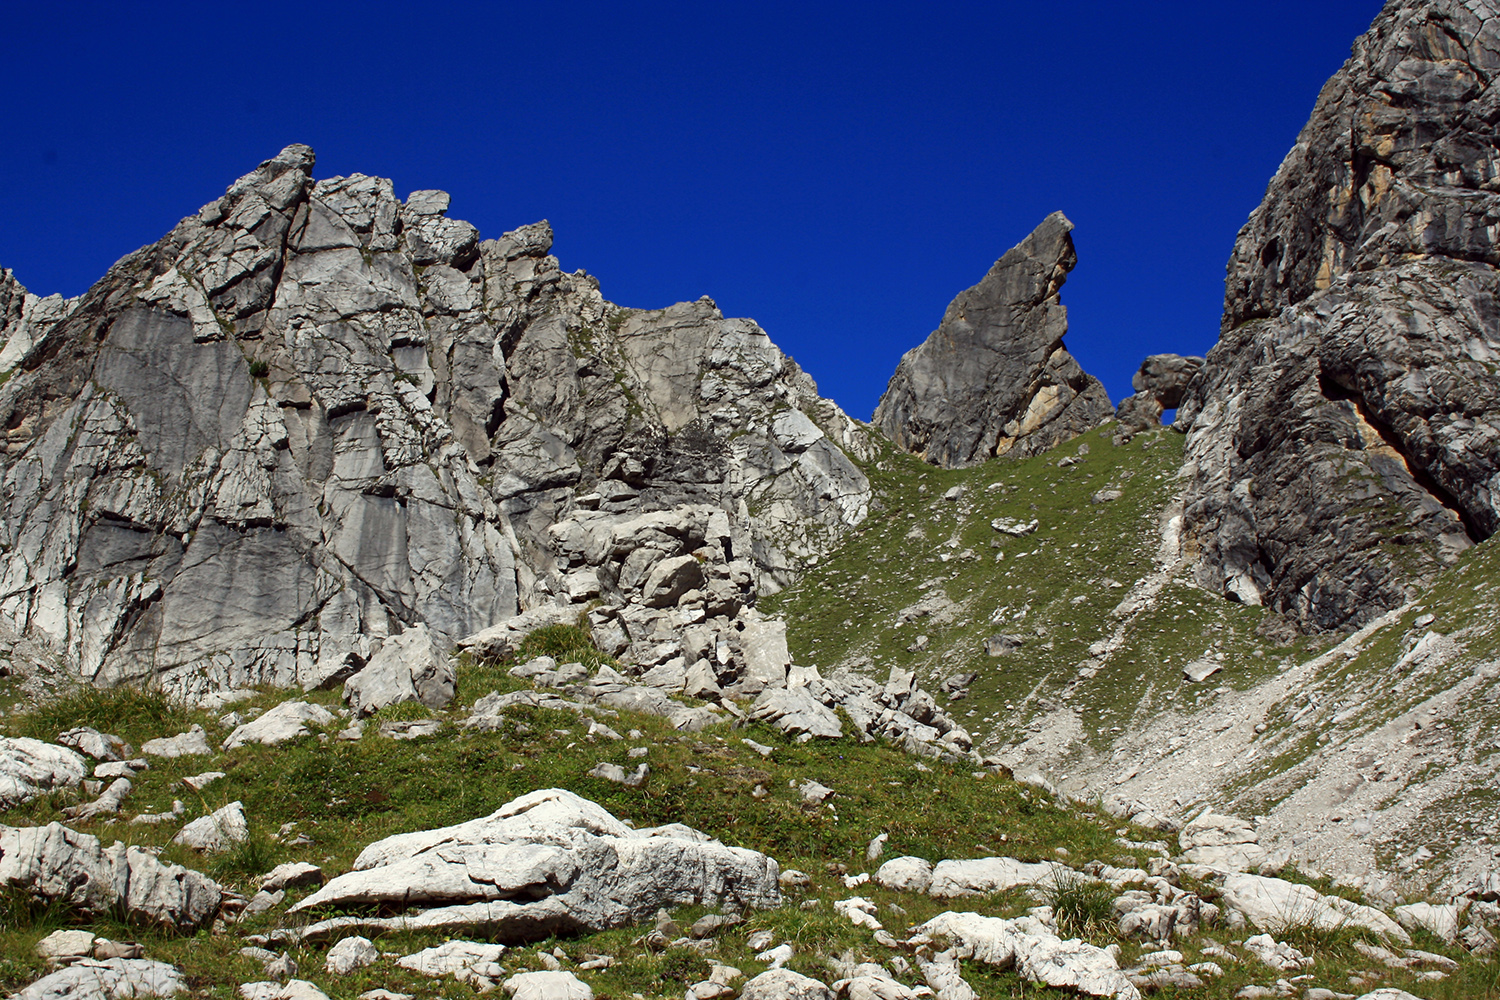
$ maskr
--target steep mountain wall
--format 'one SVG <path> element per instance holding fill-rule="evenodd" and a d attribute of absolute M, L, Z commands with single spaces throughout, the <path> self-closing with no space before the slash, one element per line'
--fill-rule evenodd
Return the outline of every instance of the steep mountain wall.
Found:
<path fill-rule="evenodd" d="M 1364 623 L 1407 600 L 1415 587 L 1500 525 L 1500 314 L 1495 301 L 1500 288 L 1500 156 L 1495 145 L 1500 99 L 1490 82 L 1500 67 L 1500 7 L 1488 0 L 1391 0 L 1323 91 L 1309 120 L 1237 240 L 1228 268 L 1222 337 L 1180 407 L 1179 427 L 1188 428 L 1185 530 L 1200 584 L 1247 603 L 1268 605 L 1306 629 L 1343 629 Z"/>
<path fill-rule="evenodd" d="M 1026 456 L 1042 452 L 1095 426 L 1114 414 L 1103 386 L 1081 368 L 1062 344 L 1067 329 L 1066 308 L 1059 303 L 1059 290 L 1076 262 L 1069 221 L 1060 211 L 1049 216 L 1024 240 L 1001 257 L 979 283 L 959 294 L 948 307 L 936 332 L 903 356 L 874 414 L 873 423 L 902 449 L 946 469 L 974 465 L 1000 455 Z"/>
<path fill-rule="evenodd" d="M 845 454 L 865 448 L 864 435 L 751 320 L 725 319 L 708 299 L 647 312 L 609 304 L 590 275 L 560 271 L 546 222 L 482 242 L 473 226 L 447 217 L 448 195 L 426 190 L 399 202 L 389 181 L 360 175 L 313 181 L 313 151 L 291 145 L 154 244 L 126 257 L 80 299 L 36 299 L 0 271 L 5 449 L 0 476 L 0 617 L 48 643 L 84 678 L 107 682 L 153 675 L 184 690 L 329 681 L 361 665 L 381 639 L 418 624 L 449 642 L 533 608 L 593 606 L 596 626 L 630 606 L 637 625 L 670 610 L 686 621 L 729 623 L 760 592 L 776 589 L 865 515 L 869 484 Z"/>

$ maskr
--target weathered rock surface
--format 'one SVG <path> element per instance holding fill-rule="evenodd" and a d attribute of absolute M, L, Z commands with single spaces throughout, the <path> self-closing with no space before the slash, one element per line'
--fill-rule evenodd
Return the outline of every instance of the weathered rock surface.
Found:
<path fill-rule="evenodd" d="M 13 995 L 12 1000 L 123 1000 L 140 997 L 169 997 L 187 989 L 177 968 L 165 963 L 144 959 L 117 958 L 101 961 L 85 959 L 45 976 Z"/>
<path fill-rule="evenodd" d="M 94 918 L 117 912 L 136 922 L 166 924 L 185 931 L 203 926 L 217 914 L 224 892 L 212 879 L 180 866 L 163 863 L 148 851 L 118 842 L 105 848 L 97 838 L 52 823 L 44 827 L 0 827 L 0 884 L 39 899 L 56 902 L 83 917 Z"/>
<path fill-rule="evenodd" d="M 395 904 L 424 909 L 401 917 L 344 917 L 313 924 L 300 934 L 315 939 L 342 928 L 386 929 L 448 927 L 483 929 L 492 940 L 519 941 L 563 933 L 587 933 L 642 921 L 662 907 L 692 904 L 764 908 L 780 904 L 777 863 L 757 852 L 731 847 L 681 826 L 633 830 L 595 804 L 567 791 L 552 789 L 526 794 L 486 817 L 444 829 L 399 835 L 372 844 L 359 854 L 353 871 L 337 877 L 290 909 L 293 913 L 329 903 L 346 909 Z"/>
<path fill-rule="evenodd" d="M 396 963 L 400 966 L 426 976 L 437 977 L 451 975 L 480 989 L 492 989 L 504 971 L 499 964 L 506 947 L 500 944 L 459 940 L 451 940 L 400 958 Z"/>
<path fill-rule="evenodd" d="M 1133 395 L 1122 400 L 1116 410 L 1116 416 L 1124 429 L 1141 430 L 1159 426 L 1164 410 L 1178 408 L 1192 379 L 1202 367 L 1204 358 L 1171 354 L 1148 355 L 1132 379 Z"/>
<path fill-rule="evenodd" d="M 993 894 L 1017 887 L 1051 884 L 1060 878 L 1072 877 L 1072 870 L 1055 862 L 1025 863 L 1009 857 L 990 857 L 977 859 L 940 861 L 932 870 L 928 892 L 935 897 L 943 898 Z"/>
<path fill-rule="evenodd" d="M 359 175 L 312 180 L 313 151 L 295 144 L 244 177 L 157 243 L 125 258 L 78 300 L 38 300 L 0 274 L 0 321 L 5 339 L 0 415 L 8 429 L 0 465 L 0 619 L 47 643 L 78 677 L 105 683 L 155 675 L 168 690 L 199 697 L 234 688 L 338 683 L 370 664 L 375 644 L 423 625 L 440 647 L 538 607 L 628 602 L 726 615 L 783 584 L 866 515 L 870 488 L 847 454 L 867 450 L 867 438 L 752 321 L 724 318 L 708 298 L 659 310 L 627 310 L 604 300 L 593 277 L 559 269 L 546 222 L 481 242 L 472 225 L 446 217 L 446 194 L 420 191 L 402 205 L 388 181 Z"/>
<path fill-rule="evenodd" d="M 321 705 L 294 700 L 281 703 L 255 719 L 236 727 L 224 741 L 223 750 L 232 750 L 251 743 L 273 745 L 306 735 L 310 732 L 308 725 L 327 725 L 335 721 L 335 716 Z"/>
<path fill-rule="evenodd" d="M 741 990 L 740 1000 L 833 1000 L 833 995 L 828 986 L 816 980 L 788 969 L 776 968 L 763 972 L 749 980 Z"/>
<path fill-rule="evenodd" d="M 1049 986 L 1068 988 L 1089 995 L 1139 1000 L 1141 993 L 1121 971 L 1109 952 L 1077 940 L 1063 941 L 1034 918 L 1001 919 L 973 913 L 947 911 L 917 927 L 918 937 L 951 941 L 959 958 L 972 959 L 1005 968 L 1014 967 L 1019 974 L 1032 981 Z"/>
<path fill-rule="evenodd" d="M 242 802 L 234 801 L 209 814 L 192 821 L 182 828 L 173 838 L 174 842 L 205 853 L 214 853 L 226 850 L 238 843 L 242 843 L 250 836 Z"/>
<path fill-rule="evenodd" d="M 1239 601 L 1271 607 L 1309 631 L 1355 627 L 1408 600 L 1416 587 L 1500 524 L 1494 477 L 1500 472 L 1500 386 L 1492 372 L 1500 353 L 1500 318 L 1492 304 L 1500 288 L 1500 251 L 1493 237 L 1500 201 L 1493 182 L 1500 168 L 1493 126 L 1498 97 L 1488 84 L 1500 63 L 1500 28 L 1492 4 L 1449 0 L 1397 0 L 1386 5 L 1343 68 L 1325 86 L 1310 119 L 1239 236 L 1229 265 L 1222 335 L 1182 402 L 1178 422 L 1188 428 L 1184 537 L 1196 552 L 1198 583 Z"/>
<path fill-rule="evenodd" d="M 384 641 L 369 663 L 346 681 L 344 687 L 345 700 L 358 716 L 367 716 L 389 705 L 405 701 L 416 701 L 432 709 L 442 708 L 452 699 L 455 689 L 455 675 L 451 662 L 443 651 L 435 647 L 432 636 L 425 625 L 418 624 Z"/>
<path fill-rule="evenodd" d="M 1221 895 L 1222 905 L 1242 914 L 1257 927 L 1274 933 L 1302 925 L 1322 930 L 1335 930 L 1348 927 L 1360 927 L 1408 945 L 1411 938 L 1396 921 L 1378 910 L 1339 897 L 1320 894 L 1312 887 L 1275 878 L 1248 874 L 1233 874 L 1224 878 Z"/>
<path fill-rule="evenodd" d="M 593 1000 L 594 992 L 589 986 L 570 972 L 558 970 L 518 973 L 505 980 L 502 985 L 506 993 L 515 1000 Z"/>
<path fill-rule="evenodd" d="M 325 959 L 325 970 L 332 975 L 345 975 L 360 968 L 368 966 L 379 960 L 379 951 L 369 939 L 357 935 L 353 935 L 340 940 L 329 949 Z"/>
<path fill-rule="evenodd" d="M 1253 823 L 1239 817 L 1217 813 L 1210 809 L 1206 809 L 1183 827 L 1179 834 L 1179 843 L 1186 861 L 1208 867 L 1236 872 L 1253 871 L 1269 859 L 1269 853 L 1258 843 L 1259 835 Z"/>
<path fill-rule="evenodd" d="M 0 809 L 7 809 L 27 801 L 48 790 L 77 785 L 89 771 L 85 757 L 70 748 L 23 737 L 0 737 Z"/>
<path fill-rule="evenodd" d="M 979 283 L 956 296 L 936 331 L 902 358 L 871 421 L 902 449 L 946 468 L 971 466 L 999 455 L 1033 456 L 1098 425 L 1115 412 L 1101 383 L 1084 372 L 1063 345 L 1067 311 L 1059 302 L 1059 290 L 1077 261 L 1071 237 L 1072 223 L 1059 212 L 1048 217 L 1024 240 L 1001 257 Z"/>

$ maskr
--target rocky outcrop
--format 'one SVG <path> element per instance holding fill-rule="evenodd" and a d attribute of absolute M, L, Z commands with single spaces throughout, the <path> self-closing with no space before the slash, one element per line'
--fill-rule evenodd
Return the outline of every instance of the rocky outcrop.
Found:
<path fill-rule="evenodd" d="M 1114 413 L 1103 386 L 1080 367 L 1062 344 L 1068 323 L 1058 292 L 1076 262 L 1069 221 L 1060 211 L 1049 216 L 1028 237 L 1001 257 L 979 283 L 958 295 L 949 305 L 937 330 L 903 356 L 875 412 L 873 423 L 901 448 L 943 468 L 966 467 L 1001 455 L 1028 456 L 1044 451 L 1095 426 Z"/>
<path fill-rule="evenodd" d="M 37 299 L 0 272 L 4 448 L 0 476 L 0 618 L 50 645 L 80 678 L 106 683 L 154 675 L 170 690 L 196 695 L 247 685 L 338 684 L 369 663 L 386 640 L 421 625 L 440 647 L 537 607 L 591 603 L 735 609 L 782 585 L 866 515 L 869 484 L 848 457 L 867 448 L 865 436 L 751 320 L 725 319 L 708 298 L 648 312 L 606 302 L 592 276 L 560 270 L 545 221 L 483 242 L 472 225 L 447 217 L 448 195 L 426 190 L 399 202 L 389 181 L 360 175 L 313 181 L 313 151 L 291 145 L 152 245 L 125 258 L 78 300 Z M 434 701 L 424 668 L 393 685 Z"/>
<path fill-rule="evenodd" d="M 1202 367 L 1204 358 L 1171 354 L 1148 355 L 1132 379 L 1134 394 L 1122 400 L 1116 410 L 1116 416 L 1123 428 L 1133 431 L 1159 427 L 1163 411 L 1178 408 L 1192 379 Z"/>
<path fill-rule="evenodd" d="M 73 749 L 24 737 L 0 737 L 0 809 L 7 809 L 30 800 L 49 790 L 77 785 L 89 771 L 84 757 Z"/>
<path fill-rule="evenodd" d="M 224 890 L 212 879 L 186 868 L 161 862 L 149 851 L 117 842 L 107 848 L 96 838 L 53 823 L 43 827 L 0 827 L 0 885 L 85 918 L 98 918 L 108 914 L 120 915 L 138 923 L 161 924 L 183 931 L 196 930 L 217 916 Z"/>
<path fill-rule="evenodd" d="M 353 871 L 337 877 L 290 909 L 292 913 L 330 904 L 341 908 L 417 907 L 401 917 L 334 917 L 296 932 L 303 938 L 316 939 L 347 929 L 482 928 L 494 941 L 515 942 L 564 933 L 590 933 L 644 920 L 663 906 L 722 904 L 766 909 L 780 904 L 777 862 L 755 851 L 730 847 L 679 824 L 635 831 L 597 805 L 565 790 L 545 789 L 515 799 L 487 817 L 443 829 L 396 835 L 368 846 L 355 861 Z"/>
<path fill-rule="evenodd" d="M 1500 213 L 1500 162 L 1493 126 L 1500 100 L 1489 81 L 1500 65 L 1500 24 L 1494 4 L 1436 0 L 1391 0 L 1320 95 L 1312 116 L 1240 235 L 1229 265 L 1222 336 L 1181 404 L 1179 423 L 1189 428 L 1184 526 L 1201 585 L 1279 611 L 1307 630 L 1357 626 L 1408 600 L 1419 585 L 1500 524 L 1495 484 L 1500 467 L 1500 386 L 1493 373 L 1500 358 L 1500 321 L 1493 303 L 1500 288 L 1500 251 L 1493 236 Z"/>

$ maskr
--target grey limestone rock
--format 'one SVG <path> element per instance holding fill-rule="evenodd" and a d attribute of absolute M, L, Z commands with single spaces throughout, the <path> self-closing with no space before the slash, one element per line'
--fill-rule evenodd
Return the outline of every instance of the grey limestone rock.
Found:
<path fill-rule="evenodd" d="M 142 753 L 169 758 L 212 753 L 212 748 L 207 741 L 206 733 L 201 726 L 195 724 L 187 731 L 171 737 L 163 737 L 145 741 L 141 746 Z"/>
<path fill-rule="evenodd" d="M 563 933 L 589 933 L 645 920 L 662 907 L 691 903 L 763 908 L 779 905 L 778 865 L 758 852 L 729 847 L 681 826 L 633 830 L 595 804 L 564 790 L 550 789 L 525 794 L 486 817 L 443 829 L 398 835 L 369 845 L 355 861 L 353 871 L 335 878 L 290 909 L 294 913 L 329 903 L 344 908 L 395 903 L 415 909 L 400 917 L 344 917 L 313 923 L 299 934 L 314 939 L 345 929 L 462 928 L 482 930 L 493 940 L 512 942 Z"/>
<path fill-rule="evenodd" d="M 833 994 L 829 987 L 817 980 L 785 968 L 773 968 L 759 974 L 745 983 L 740 993 L 740 1000 L 833 1000 Z"/>
<path fill-rule="evenodd" d="M 386 706 L 405 701 L 417 701 L 429 708 L 442 708 L 452 699 L 455 689 L 455 674 L 448 656 L 435 646 L 431 634 L 425 625 L 418 624 L 395 636 L 385 639 L 368 664 L 345 682 L 344 696 L 351 709 L 359 716 L 367 716 Z"/>
<path fill-rule="evenodd" d="M 242 803 L 236 800 L 209 814 L 192 821 L 182 828 L 173 838 L 174 842 L 205 853 L 221 852 L 235 844 L 244 842 L 248 837 L 248 826 Z"/>
<path fill-rule="evenodd" d="M 379 958 L 379 952 L 368 938 L 353 935 L 340 940 L 329 949 L 325 962 L 326 971 L 333 975 L 345 975 L 360 968 L 374 964 Z"/>
<path fill-rule="evenodd" d="M 524 972 L 511 976 L 502 983 L 503 990 L 514 1000 L 593 1000 L 594 992 L 589 986 L 570 972 L 559 970 L 547 970 L 538 972 Z"/>
<path fill-rule="evenodd" d="M 24 737 L 0 737 L 0 809 L 7 809 L 27 801 L 51 789 L 77 785 L 89 771 L 85 758 L 73 749 Z"/>
<path fill-rule="evenodd" d="M 1123 973 L 1110 952 L 1075 939 L 1064 941 L 1036 919 L 1027 916 L 1011 920 L 980 915 L 976 913 L 947 911 L 916 928 L 920 940 L 940 939 L 951 942 L 959 958 L 967 958 L 1002 967 L 1013 966 L 1018 974 L 1033 982 L 1047 986 L 1066 988 L 1083 994 L 1129 1000 L 1139 1000 L 1141 994 Z"/>
<path fill-rule="evenodd" d="M 1275 609 L 1306 630 L 1351 629 L 1405 602 L 1421 584 L 1500 524 L 1492 483 L 1500 468 L 1500 392 L 1491 369 L 1500 355 L 1500 323 L 1492 303 L 1500 287 L 1500 255 L 1492 235 L 1500 210 L 1493 122 L 1500 97 L 1488 84 L 1500 63 L 1500 23 L 1494 3 L 1453 0 L 1391 0 L 1324 88 L 1311 117 L 1237 239 L 1228 270 L 1222 334 L 1178 409 L 1179 426 L 1187 429 L 1184 535 L 1195 550 L 1197 582 L 1234 599 Z"/>
<path fill-rule="evenodd" d="M 107 848 L 96 838 L 53 823 L 43 827 L 0 827 L 0 885 L 58 904 L 88 919 L 122 911 L 128 919 L 144 923 L 162 923 L 186 932 L 207 924 L 217 914 L 224 890 L 212 879 L 177 865 L 164 864 L 148 851 L 118 842 Z"/>
<path fill-rule="evenodd" d="M 236 727 L 223 743 L 223 750 L 232 750 L 250 743 L 273 745 L 309 734 L 308 725 L 327 725 L 335 721 L 335 716 L 321 705 L 294 700 L 281 703 L 255 719 Z"/>
<path fill-rule="evenodd" d="M 1192 379 L 1202 367 L 1204 358 L 1171 354 L 1148 355 L 1131 381 L 1135 394 L 1121 401 L 1115 414 L 1123 427 L 1129 430 L 1141 430 L 1159 426 L 1164 410 L 1178 408 Z"/>
<path fill-rule="evenodd" d="M 124 1000 L 141 997 L 169 997 L 187 990 L 179 970 L 167 963 L 139 958 L 115 958 L 101 961 L 84 959 L 43 977 L 13 995 L 12 1000 Z"/>
<path fill-rule="evenodd" d="M 155 676 L 167 690 L 201 700 L 233 688 L 337 684 L 369 665 L 377 644 L 424 626 L 438 648 L 548 607 L 572 619 L 592 600 L 617 609 L 634 601 L 727 616 L 784 585 L 867 515 L 871 487 L 850 457 L 871 454 L 867 429 L 844 415 L 753 321 L 725 318 L 708 298 L 656 310 L 624 309 L 604 299 L 593 277 L 560 269 L 545 221 L 484 241 L 471 225 L 449 217 L 446 193 L 421 190 L 400 203 L 389 181 L 357 174 L 314 181 L 312 149 L 289 145 L 157 242 L 123 259 L 78 300 L 37 299 L 0 271 L 0 418 L 7 429 L 0 467 L 0 620 L 50 648 L 74 675 L 103 685 Z"/>
<path fill-rule="evenodd" d="M 1102 385 L 1079 366 L 1063 345 L 1067 311 L 1059 302 L 1059 290 L 1077 260 L 1070 235 L 1073 225 L 1059 212 L 1048 217 L 1025 240 L 1002 256 L 979 283 L 958 295 L 948 307 L 939 326 L 926 341 L 903 356 L 872 420 L 897 446 L 932 463 L 949 468 L 970 466 L 1000 455 L 1033 456 L 1100 424 L 1115 412 Z"/>

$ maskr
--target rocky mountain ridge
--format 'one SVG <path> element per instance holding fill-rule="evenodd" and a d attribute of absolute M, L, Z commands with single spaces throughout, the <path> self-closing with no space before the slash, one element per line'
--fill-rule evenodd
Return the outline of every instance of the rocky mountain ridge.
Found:
<path fill-rule="evenodd" d="M 291 145 L 155 244 L 125 258 L 79 299 L 35 299 L 4 275 L 6 378 L 0 397 L 6 432 L 0 613 L 18 630 L 47 641 L 79 678 L 103 684 L 151 678 L 195 697 L 261 683 L 310 686 L 339 682 L 368 663 L 386 638 L 422 628 L 434 647 L 416 670 L 445 670 L 445 645 L 530 610 L 562 616 L 568 607 L 644 605 L 629 624 L 596 609 L 595 619 L 650 656 L 659 609 L 693 609 L 725 636 L 758 592 L 773 591 L 867 514 L 868 482 L 849 458 L 866 448 L 867 431 L 844 415 L 752 321 L 724 319 L 709 299 L 650 312 L 611 305 L 589 275 L 559 270 L 546 222 L 483 241 L 471 225 L 447 217 L 448 195 L 428 190 L 398 202 L 388 181 L 357 175 L 314 182 L 312 150 Z M 743 664 L 718 664 L 727 683 Z"/>

